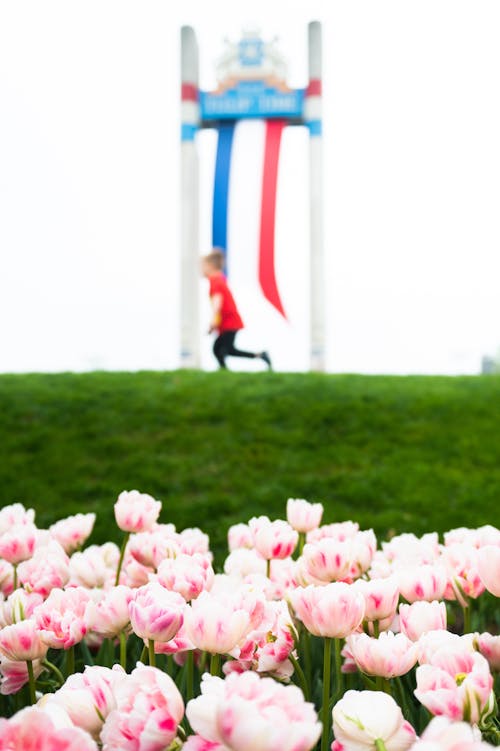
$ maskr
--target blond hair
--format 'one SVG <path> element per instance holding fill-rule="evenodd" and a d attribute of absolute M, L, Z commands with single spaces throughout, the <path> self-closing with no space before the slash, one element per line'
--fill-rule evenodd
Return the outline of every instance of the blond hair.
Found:
<path fill-rule="evenodd" d="M 222 250 L 218 248 L 214 248 L 211 253 L 208 254 L 203 257 L 203 260 L 218 270 L 223 270 L 225 261 L 225 255 Z"/>

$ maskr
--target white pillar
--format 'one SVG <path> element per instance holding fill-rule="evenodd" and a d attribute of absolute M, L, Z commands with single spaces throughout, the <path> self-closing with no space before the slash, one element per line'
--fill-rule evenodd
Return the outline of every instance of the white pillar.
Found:
<path fill-rule="evenodd" d="M 184 25 L 181 29 L 181 368 L 196 368 L 200 366 L 199 295 L 200 264 L 199 259 L 199 167 L 195 138 L 199 125 L 198 80 L 198 48 L 194 29 Z"/>
<path fill-rule="evenodd" d="M 309 128 L 310 142 L 310 299 L 310 356 L 311 370 L 320 371 L 325 370 L 325 337 L 326 333 L 325 310 L 325 271 L 323 237 L 323 166 L 322 143 L 322 42 L 320 21 L 308 23 L 309 85 L 306 91 L 305 106 L 305 121 Z"/>

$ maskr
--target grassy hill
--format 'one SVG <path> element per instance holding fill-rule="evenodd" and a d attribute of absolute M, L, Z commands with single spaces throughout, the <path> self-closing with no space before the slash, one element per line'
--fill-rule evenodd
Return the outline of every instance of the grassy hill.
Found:
<path fill-rule="evenodd" d="M 66 515 L 80 511 L 96 511 L 98 518 L 92 541 L 119 540 L 113 517 L 113 504 L 120 490 L 136 488 L 163 500 L 162 521 L 173 521 L 178 527 L 199 526 L 209 533 L 219 561 L 224 554 L 227 526 L 260 513 L 283 518 L 287 497 L 301 497 L 325 503 L 325 522 L 352 519 L 382 536 L 403 531 L 423 532 L 500 522 L 500 377 L 367 377 L 350 375 L 169 372 L 0 375 L 0 506 L 17 501 L 36 509 L 38 526 L 45 526 Z"/>

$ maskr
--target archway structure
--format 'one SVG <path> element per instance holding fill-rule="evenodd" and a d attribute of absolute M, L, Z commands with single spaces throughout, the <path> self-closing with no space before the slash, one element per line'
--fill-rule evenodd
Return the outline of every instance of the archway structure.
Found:
<path fill-rule="evenodd" d="M 228 251 L 228 210 L 229 178 L 235 125 L 242 119 L 263 119 L 266 126 L 260 216 L 258 270 L 260 287 L 264 296 L 280 315 L 287 317 L 275 277 L 274 254 L 275 216 L 278 168 L 282 133 L 285 126 L 306 125 L 309 133 L 310 269 L 310 366 L 312 370 L 325 370 L 324 265 L 322 222 L 322 126 L 321 114 L 322 74 L 321 27 L 319 21 L 308 23 L 308 65 L 309 81 L 306 88 L 290 88 L 286 82 L 286 64 L 274 41 L 266 43 L 256 31 L 246 31 L 238 43 L 226 43 L 226 49 L 216 67 L 218 86 L 214 91 L 202 91 L 199 87 L 198 46 L 194 29 L 188 25 L 181 28 L 181 198 L 182 206 L 181 229 L 181 363 L 183 367 L 197 368 L 200 364 L 200 340 L 198 326 L 199 251 L 199 169 L 196 136 L 200 128 L 215 128 L 219 134 L 215 167 L 212 218 L 212 246 Z"/>

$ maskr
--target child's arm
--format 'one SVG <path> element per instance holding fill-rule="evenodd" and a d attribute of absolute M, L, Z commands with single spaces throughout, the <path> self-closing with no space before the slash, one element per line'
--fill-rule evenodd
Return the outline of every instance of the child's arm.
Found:
<path fill-rule="evenodd" d="M 216 294 L 210 297 L 212 308 L 212 319 L 209 328 L 209 333 L 218 330 L 221 320 L 221 315 L 222 301 L 223 299 L 221 294 Z"/>

